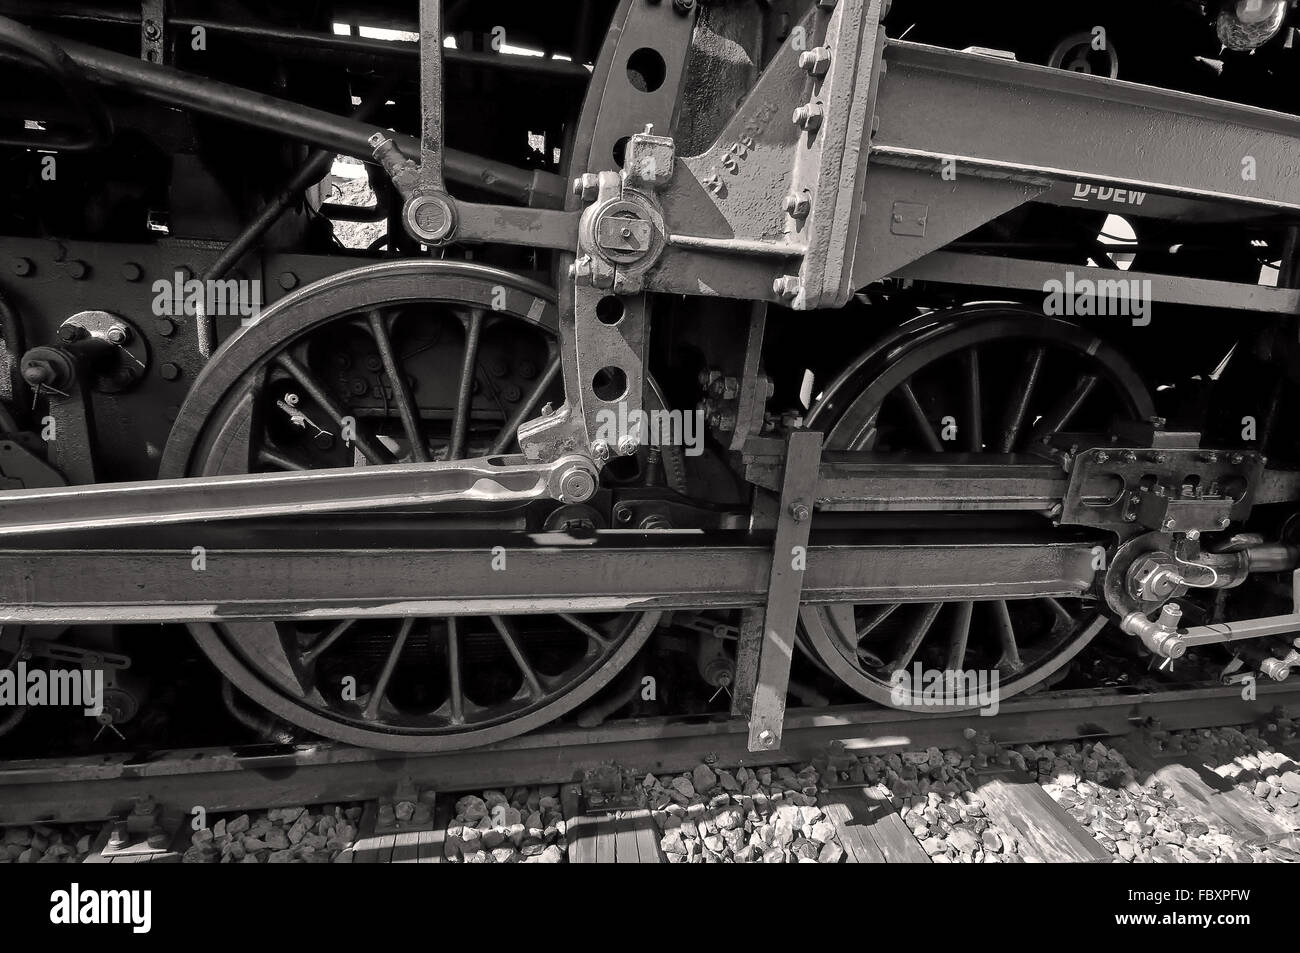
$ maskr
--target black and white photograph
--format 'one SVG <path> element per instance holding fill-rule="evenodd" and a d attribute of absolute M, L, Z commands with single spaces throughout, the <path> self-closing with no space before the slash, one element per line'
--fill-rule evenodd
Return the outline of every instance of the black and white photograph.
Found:
<path fill-rule="evenodd" d="M 1300 862 L 1300 661 L 1300 0 L 0 0 L 0 888 L 6 925 L 71 937 L 190 937 L 212 911 L 275 896 L 272 942 L 299 940 L 368 908 L 368 929 L 429 915 L 476 880 L 458 865 L 894 864 L 863 878 L 844 870 L 785 881 L 646 873 L 655 896 L 691 896 L 738 884 L 754 917 L 791 903 L 757 889 L 816 889 L 940 926 L 952 915 L 1061 917 L 1091 934 L 1231 937 L 1291 920 L 1283 884 L 1253 865 Z M 488 874 L 476 882 L 577 897 L 580 873 Z M 1082 913 L 1057 904 L 1029 864 L 1065 865 Z M 322 871 L 220 872 L 220 865 L 319 865 Z M 619 927 L 663 926 L 629 905 Z M 357 875 L 352 865 L 441 865 Z M 930 865 L 997 865 L 984 877 Z"/>

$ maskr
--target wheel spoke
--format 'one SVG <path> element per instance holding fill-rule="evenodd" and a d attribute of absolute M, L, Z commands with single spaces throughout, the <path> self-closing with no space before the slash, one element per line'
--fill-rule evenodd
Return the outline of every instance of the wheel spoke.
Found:
<path fill-rule="evenodd" d="M 448 454 L 448 460 L 458 460 L 465 456 L 473 398 L 473 385 L 476 377 L 479 346 L 484 315 L 483 310 L 475 309 L 469 312 L 466 324 L 466 341 L 459 385 L 459 390 Z"/>
<path fill-rule="evenodd" d="M 551 360 L 531 390 L 521 401 L 502 429 L 492 449 L 493 454 L 505 453 L 516 439 L 519 426 L 533 414 L 547 391 L 558 377 L 561 369 L 561 357 L 557 354 Z"/>
<path fill-rule="evenodd" d="M 561 613 L 559 617 L 602 649 L 610 647 L 610 640 L 606 638 L 594 628 L 574 615 Z"/>
<path fill-rule="evenodd" d="M 900 389 L 916 428 L 925 442 L 928 449 L 934 452 L 942 452 L 944 448 L 938 436 L 934 431 L 916 394 L 910 381 L 903 384 Z"/>
<path fill-rule="evenodd" d="M 278 366 L 290 374 L 315 402 L 325 410 L 341 430 L 344 426 L 344 419 L 350 416 L 345 408 L 341 405 L 324 389 L 307 368 L 286 351 L 279 354 L 275 360 Z M 355 444 L 372 464 L 384 464 L 393 462 L 393 456 L 382 446 L 358 429 L 354 438 Z"/>
<path fill-rule="evenodd" d="M 870 606 L 867 615 L 867 621 L 857 629 L 856 636 L 859 642 L 863 640 L 899 607 L 900 603 Z"/>
<path fill-rule="evenodd" d="M 978 350 L 972 347 L 967 352 L 966 404 L 968 409 L 967 432 L 967 448 L 970 452 L 978 453 L 983 449 L 981 379 Z"/>
<path fill-rule="evenodd" d="M 465 701 L 463 687 L 463 676 L 460 646 L 460 637 L 455 616 L 447 618 L 448 640 L 449 689 L 451 709 L 451 723 L 456 724 L 465 724 Z"/>
<path fill-rule="evenodd" d="M 387 694 L 389 684 L 396 669 L 397 664 L 415 620 L 411 618 L 404 618 L 402 622 L 379 676 L 371 692 L 371 696 L 364 712 L 364 718 L 374 721 L 378 716 L 379 709 Z"/>
<path fill-rule="evenodd" d="M 418 413 L 413 402 L 405 374 L 401 367 L 382 315 L 379 311 L 371 311 L 367 317 L 371 334 L 393 389 L 394 397 L 404 430 L 410 445 L 412 457 L 416 462 L 427 462 L 429 458 L 426 449 Z"/>
<path fill-rule="evenodd" d="M 1007 409 L 1002 422 L 998 448 L 1000 453 L 1010 453 L 1014 450 L 1027 415 L 1033 391 L 1039 379 L 1046 354 L 1046 347 L 1038 346 L 1030 351 L 1023 366 L 1021 376 L 1013 390 L 1012 403 Z"/>
<path fill-rule="evenodd" d="M 511 623 L 504 617 L 494 614 L 490 619 L 521 672 L 531 695 L 535 697 L 541 697 L 544 693 L 540 680 L 521 649 Z"/>
<path fill-rule="evenodd" d="M 1056 623 L 1063 626 L 1068 629 L 1073 628 L 1075 624 L 1075 619 L 1055 598 L 1049 597 L 1043 597 L 1040 601 L 1047 605 L 1054 618 Z"/>
<path fill-rule="evenodd" d="M 959 672 L 964 671 L 964 663 L 974 605 L 973 601 L 963 601 L 955 604 L 946 657 L 945 670 Z"/>
<path fill-rule="evenodd" d="M 256 457 L 259 464 L 270 466 L 289 471 L 301 471 L 310 469 L 309 465 L 301 462 L 277 450 L 271 448 L 263 447 L 258 449 Z"/>
<path fill-rule="evenodd" d="M 308 666 L 314 665 L 321 655 L 331 647 L 358 620 L 351 619 L 340 621 L 329 631 L 315 641 L 309 648 L 302 652 L 300 658 L 303 665 Z"/>
<path fill-rule="evenodd" d="M 1085 374 L 1077 378 L 1071 390 L 1039 422 L 1031 436 L 1031 442 L 1037 442 L 1053 433 L 1062 431 L 1084 403 L 1098 383 L 1098 379 L 1095 375 Z"/>
<path fill-rule="evenodd" d="M 942 606 L 942 603 L 928 603 L 913 623 L 900 646 L 897 654 L 887 667 L 891 672 L 906 668 L 912 661 L 924 640 Z"/>
<path fill-rule="evenodd" d="M 1013 626 L 1010 617 L 1006 600 L 999 600 L 992 603 L 995 629 L 1001 654 L 997 667 L 1013 672 L 1018 671 L 1023 668 Z"/>

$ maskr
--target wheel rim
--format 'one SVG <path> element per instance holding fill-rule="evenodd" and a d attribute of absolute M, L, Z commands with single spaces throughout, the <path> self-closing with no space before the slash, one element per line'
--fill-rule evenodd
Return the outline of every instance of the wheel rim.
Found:
<path fill-rule="evenodd" d="M 1155 412 L 1137 372 L 1113 349 L 1082 328 L 1013 307 L 987 306 L 923 315 L 901 326 L 860 358 L 831 385 L 808 417 L 808 427 L 825 432 L 827 450 L 1017 453 L 1051 431 L 1108 422 L 1115 412 L 1142 420 Z M 925 710 L 932 703 L 903 702 L 891 677 L 900 670 L 911 675 L 918 662 L 924 671 L 964 672 L 963 684 L 975 684 L 970 676 L 997 672 L 999 697 L 1009 697 L 1037 685 L 1071 660 L 1104 625 L 1104 618 L 1086 610 L 1081 600 L 1044 596 L 1019 599 L 803 607 L 800 614 L 803 642 L 817 661 L 864 697 L 905 710 Z"/>
<path fill-rule="evenodd" d="M 509 452 L 515 422 L 549 399 L 561 399 L 556 307 L 547 289 L 502 271 L 463 263 L 416 261 L 370 266 L 334 276 L 281 300 L 224 345 L 200 376 L 182 409 L 164 455 L 163 477 L 357 465 Z M 341 741 L 389 750 L 432 751 L 478 746 L 515 735 L 552 720 L 593 696 L 641 649 L 659 619 L 659 613 L 338 620 L 327 623 L 250 622 L 190 626 L 201 649 L 242 692 L 293 724 Z M 340 440 L 350 418 L 352 441 Z M 660 400 L 652 386 L 647 402 Z M 665 467 L 671 483 L 677 468 Z"/>

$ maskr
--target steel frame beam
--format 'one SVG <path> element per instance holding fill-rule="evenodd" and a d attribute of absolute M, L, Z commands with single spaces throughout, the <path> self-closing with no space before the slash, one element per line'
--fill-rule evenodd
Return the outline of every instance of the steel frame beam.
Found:
<path fill-rule="evenodd" d="M 233 525 L 176 527 L 159 544 L 143 531 L 123 540 L 98 534 L 25 538 L 20 548 L 0 549 L 0 623 L 228 622 L 240 619 L 310 619 L 754 607 L 768 603 L 774 540 L 743 533 L 604 531 L 585 541 L 558 534 L 436 533 L 443 546 L 423 545 L 433 527 L 410 531 L 334 528 L 305 541 L 292 528 L 259 532 Z M 1058 540 L 989 532 L 912 534 L 903 544 L 857 532 L 819 535 L 810 542 L 800 598 L 804 603 L 932 601 L 938 592 L 946 599 L 992 599 L 1034 595 L 1079 596 L 1093 586 L 1093 539 L 1081 537 Z M 491 571 L 494 557 L 504 555 L 508 571 Z M 985 567 L 996 557 L 998 572 L 992 577 Z"/>

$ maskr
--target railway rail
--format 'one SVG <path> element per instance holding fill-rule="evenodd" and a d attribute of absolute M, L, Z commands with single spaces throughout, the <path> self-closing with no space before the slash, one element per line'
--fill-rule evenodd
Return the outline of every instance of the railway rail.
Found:
<path fill-rule="evenodd" d="M 1154 691 L 1098 690 L 1050 693 L 1007 700 L 994 716 L 973 718 L 969 712 L 904 713 L 867 705 L 788 711 L 785 742 L 780 752 L 749 752 L 747 723 L 740 719 L 650 719 L 613 723 L 594 729 L 547 730 L 465 752 L 401 755 L 328 743 L 287 747 L 208 748 L 48 760 L 10 761 L 0 765 L 0 825 L 100 820 L 128 815 L 142 799 L 187 812 L 194 804 L 214 813 L 326 802 L 365 801 L 389 796 L 402 782 L 444 791 L 572 782 L 585 772 L 615 762 L 641 773 L 667 774 L 688 770 L 705 759 L 724 765 L 756 766 L 813 760 L 835 742 L 864 755 L 934 747 L 967 746 L 975 729 L 1003 745 L 1078 738 L 1109 739 L 1142 732 L 1157 722 L 1163 730 L 1179 730 L 1267 721 L 1275 710 L 1300 707 L 1300 685 L 1259 684 L 1257 699 L 1245 700 L 1238 686 L 1201 686 Z"/>

